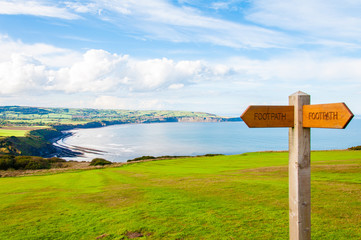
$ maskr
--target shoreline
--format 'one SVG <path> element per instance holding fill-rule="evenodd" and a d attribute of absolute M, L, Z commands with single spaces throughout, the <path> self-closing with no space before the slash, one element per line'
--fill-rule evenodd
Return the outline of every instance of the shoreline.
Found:
<path fill-rule="evenodd" d="M 71 149 L 63 145 L 59 144 L 58 145 L 58 141 L 64 140 L 64 139 L 73 135 L 72 133 L 63 131 L 60 131 L 61 135 L 60 136 L 49 140 L 49 141 L 55 149 L 56 151 L 55 153 L 51 154 L 51 157 L 61 157 L 59 158 L 66 157 L 77 157 L 82 155 L 84 154 L 78 151 L 74 151 Z"/>
<path fill-rule="evenodd" d="M 135 125 L 145 124 L 149 124 L 151 123 L 146 123 L 127 123 L 111 124 L 107 124 L 96 126 L 88 127 L 80 126 L 67 126 L 67 129 L 62 131 L 58 130 L 62 135 L 52 140 L 51 142 L 53 146 L 59 149 L 55 154 L 60 157 L 70 158 L 68 160 L 81 161 L 89 161 L 93 158 L 100 157 L 104 154 L 109 153 L 110 150 L 106 148 L 102 149 L 101 145 L 93 146 L 96 148 L 88 147 L 82 147 L 80 143 L 73 142 L 77 145 L 64 144 L 63 140 L 76 134 L 71 130 L 92 129 L 96 129 L 111 126 L 118 126 L 126 124 L 129 125 L 137 124 Z M 317 148 L 311 151 L 343 151 L 348 150 L 349 147 L 355 145 L 347 145 L 349 146 L 331 148 L 327 149 L 322 148 L 325 147 Z M 257 152 L 286 152 L 289 150 L 268 150 L 254 151 Z M 128 159 L 129 160 L 136 157 L 140 157 L 144 155 L 152 155 L 152 153 L 147 154 L 145 150 L 137 156 L 133 156 Z M 223 153 L 227 155 L 230 154 L 242 154 L 246 151 L 239 151 L 231 153 Z M 127 156 L 124 156 L 124 159 L 120 160 L 119 161 L 127 161 Z M 166 123 L 177 123 L 175 122 L 161 122 L 155 124 Z M 197 122 L 202 124 L 202 121 Z M 118 160 L 113 159 L 113 161 L 118 161 Z M 153 155 L 157 157 L 156 153 Z M 101 149 L 96 149 L 98 147 Z M 160 152 L 159 157 L 161 153 Z"/>
<path fill-rule="evenodd" d="M 75 129 L 69 129 L 71 130 L 61 131 L 62 135 L 56 138 L 50 140 L 50 143 L 55 147 L 57 151 L 53 156 L 60 157 L 80 157 L 85 155 L 85 153 L 89 153 L 98 155 L 102 155 L 102 153 L 106 153 L 107 152 L 101 150 L 72 145 L 65 144 L 63 140 L 74 135 L 74 134 L 68 131 L 73 130 Z M 59 141 L 62 141 L 62 143 L 59 143 Z"/>
<path fill-rule="evenodd" d="M 56 148 L 56 153 L 52 154 L 51 157 L 63 157 L 68 158 L 75 157 L 81 157 L 85 155 L 85 153 L 89 153 L 97 155 L 101 155 L 108 152 L 92 148 L 88 148 L 74 145 L 60 144 L 59 141 L 62 141 L 67 138 L 73 136 L 73 133 L 69 132 L 72 130 L 83 129 L 94 129 L 106 127 L 113 126 L 128 124 L 138 124 L 171 123 L 184 123 L 188 122 L 193 123 L 200 123 L 204 122 L 205 123 L 210 122 L 208 123 L 227 122 L 244 122 L 235 118 L 221 118 L 221 121 L 190 121 L 186 120 L 170 121 L 154 121 L 148 122 L 150 121 L 138 122 L 125 122 L 102 124 L 76 125 L 73 126 L 67 125 L 52 126 L 58 131 L 61 132 L 61 136 L 54 138 L 48 141 Z M 65 131 L 60 129 L 66 127 Z M 233 120 L 237 119 L 237 121 Z"/>

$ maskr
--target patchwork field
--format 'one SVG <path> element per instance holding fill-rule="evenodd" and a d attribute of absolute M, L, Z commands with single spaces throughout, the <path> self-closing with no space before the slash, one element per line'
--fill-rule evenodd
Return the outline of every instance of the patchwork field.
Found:
<path fill-rule="evenodd" d="M 131 123 L 175 121 L 178 119 L 192 121 L 230 121 L 231 119 L 217 116 L 213 114 L 198 112 L 176 111 L 148 111 L 126 110 L 93 109 L 84 108 L 82 109 L 64 108 L 44 108 L 20 106 L 0 106 L 0 126 L 48 126 L 71 125 L 77 126 L 91 123 L 100 122 L 107 125 L 113 123 Z M 241 119 L 237 117 L 235 120 L 239 121 Z"/>
<path fill-rule="evenodd" d="M 12 136 L 19 137 L 25 137 L 30 131 L 43 128 L 47 128 L 43 126 L 33 126 L 19 127 L 11 126 L 13 127 L 3 126 L 1 127 L 0 128 L 0 137 L 8 137 Z"/>
<path fill-rule="evenodd" d="M 12 130 L 4 129 L 0 129 L 0 137 L 6 137 L 10 136 L 21 137 L 27 136 L 25 135 L 30 131 L 26 130 Z"/>
<path fill-rule="evenodd" d="M 240 155 L 163 160 L 131 164 L 115 168 L 71 171 L 52 175 L 0 178 L 0 239 L 188 239 L 288 239 L 288 152 L 274 152 L 272 153 L 249 153 Z M 312 239 L 361 239 L 361 151 L 326 151 L 312 153 Z"/>

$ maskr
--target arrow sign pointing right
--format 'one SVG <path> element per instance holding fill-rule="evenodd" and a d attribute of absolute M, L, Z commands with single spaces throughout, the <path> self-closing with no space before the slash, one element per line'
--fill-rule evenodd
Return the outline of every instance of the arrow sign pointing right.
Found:
<path fill-rule="evenodd" d="M 334 103 L 332 104 L 305 105 L 303 107 L 303 127 L 310 128 L 329 128 L 344 129 L 348 124 L 354 116 L 347 106 L 343 103 Z"/>

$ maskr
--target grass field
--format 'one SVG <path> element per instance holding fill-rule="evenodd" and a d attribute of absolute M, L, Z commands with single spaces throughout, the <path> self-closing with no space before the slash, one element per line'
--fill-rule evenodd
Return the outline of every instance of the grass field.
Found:
<path fill-rule="evenodd" d="M 27 133 L 29 133 L 29 130 L 24 130 L 4 129 L 0 129 L 0 137 L 10 137 L 8 136 L 22 137 L 26 136 Z"/>
<path fill-rule="evenodd" d="M 38 129 L 41 129 L 50 128 L 46 126 L 27 126 L 23 127 L 15 126 L 3 126 L 5 127 L 0 127 L 0 137 L 8 137 L 12 136 L 19 137 L 25 137 L 30 131 Z"/>
<path fill-rule="evenodd" d="M 241 155 L 164 160 L 131 164 L 122 167 L 70 172 L 51 175 L 8 178 L 0 178 L 0 239 L 128 239 L 140 237 L 136 239 L 288 239 L 288 152 L 275 152 L 273 153 L 249 153 Z M 312 239 L 361 239 L 361 151 L 324 151 L 326 152 L 312 152 Z"/>

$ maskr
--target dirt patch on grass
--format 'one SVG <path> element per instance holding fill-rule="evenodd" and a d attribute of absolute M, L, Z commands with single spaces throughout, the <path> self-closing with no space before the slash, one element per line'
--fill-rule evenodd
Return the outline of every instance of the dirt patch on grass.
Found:
<path fill-rule="evenodd" d="M 236 171 L 229 172 L 229 174 L 234 175 L 245 175 L 264 176 L 273 176 L 277 175 L 279 177 L 287 177 L 288 175 L 288 166 L 279 166 L 275 167 L 265 167 L 249 169 L 244 169 Z"/>
<path fill-rule="evenodd" d="M 311 171 L 317 171 L 315 172 L 322 171 L 338 173 L 341 172 L 354 173 L 361 172 L 361 165 L 359 164 L 331 164 L 326 165 L 321 164 L 323 165 L 311 165 Z M 277 167 L 265 167 L 250 169 L 245 169 L 234 172 L 231 172 L 231 174 L 241 174 L 264 175 L 274 175 L 276 174 L 280 176 L 287 176 L 288 174 L 288 166 L 279 166 Z"/>
<path fill-rule="evenodd" d="M 140 232 L 127 232 L 125 235 L 130 239 L 134 239 L 137 238 L 145 236 Z"/>
<path fill-rule="evenodd" d="M 311 166 L 311 170 L 320 171 L 325 171 L 335 173 L 357 173 L 361 172 L 361 165 L 359 164 L 334 164 L 332 165 L 315 165 Z"/>
<path fill-rule="evenodd" d="M 98 239 L 102 239 L 108 237 L 106 236 L 110 236 L 107 234 L 103 234 L 95 238 Z"/>

